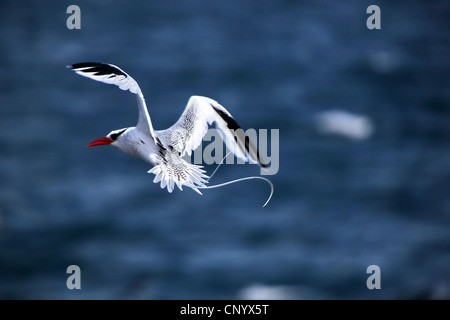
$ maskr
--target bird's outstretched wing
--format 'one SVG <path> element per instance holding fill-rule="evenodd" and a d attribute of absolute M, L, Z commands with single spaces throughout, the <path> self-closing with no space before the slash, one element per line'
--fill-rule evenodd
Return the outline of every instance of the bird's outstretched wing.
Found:
<path fill-rule="evenodd" d="M 157 137 L 154 131 L 142 91 L 135 80 L 121 69 L 115 65 L 95 62 L 85 62 L 66 66 L 78 74 L 85 77 L 101 82 L 118 86 L 121 90 L 128 90 L 136 95 L 138 104 L 139 113 L 138 122 L 136 126 L 138 129 L 151 135 L 155 141 L 156 144 L 157 140 Z"/>
<path fill-rule="evenodd" d="M 185 109 L 178 121 L 168 129 L 156 131 L 158 136 L 164 144 L 169 145 L 183 156 L 186 152 L 189 156 L 201 143 L 203 138 L 208 130 L 208 126 L 215 122 L 228 148 L 238 157 L 243 160 L 253 163 L 258 163 L 263 167 L 267 166 L 260 156 L 256 148 L 245 133 L 232 116 L 225 108 L 216 101 L 207 97 L 197 96 L 192 96 L 189 100 Z"/>

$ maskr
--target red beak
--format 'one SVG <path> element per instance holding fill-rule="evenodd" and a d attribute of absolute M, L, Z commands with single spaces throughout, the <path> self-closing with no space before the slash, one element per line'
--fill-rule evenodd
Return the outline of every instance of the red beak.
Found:
<path fill-rule="evenodd" d="M 93 141 L 86 146 L 89 147 L 103 145 L 111 144 L 113 141 L 112 139 L 105 137 L 103 137 L 98 139 L 94 141 Z"/>

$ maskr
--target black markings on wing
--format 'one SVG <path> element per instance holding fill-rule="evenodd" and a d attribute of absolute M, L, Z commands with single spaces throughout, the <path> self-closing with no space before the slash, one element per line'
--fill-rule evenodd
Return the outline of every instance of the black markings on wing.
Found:
<path fill-rule="evenodd" d="M 124 72 L 117 68 L 111 65 L 93 62 L 85 62 L 83 63 L 79 63 L 68 66 L 68 68 L 79 71 L 80 72 L 92 73 L 99 76 L 106 75 L 117 76 L 121 75 L 126 77 L 128 76 Z"/>
<path fill-rule="evenodd" d="M 219 109 L 212 106 L 214 109 L 221 117 L 227 124 L 227 126 L 228 128 L 233 130 L 242 129 L 236 121 L 231 117 L 224 112 Z"/>
<path fill-rule="evenodd" d="M 243 130 L 239 124 L 235 121 L 236 120 L 221 110 L 211 105 L 213 108 L 226 123 L 228 128 L 235 131 L 239 129 Z M 245 135 L 244 141 L 245 145 L 245 150 L 247 154 L 250 154 L 250 141 L 249 137 Z M 252 145 L 252 149 L 256 150 L 256 155 L 257 159 L 261 166 L 261 167 L 265 168 L 269 165 L 262 163 L 258 150 Z M 238 138 L 235 134 L 234 138 L 237 143 Z"/>
<path fill-rule="evenodd" d="M 163 147 L 160 144 L 159 148 L 158 153 L 161 160 L 164 164 L 167 164 L 166 154 L 167 150 Z"/>

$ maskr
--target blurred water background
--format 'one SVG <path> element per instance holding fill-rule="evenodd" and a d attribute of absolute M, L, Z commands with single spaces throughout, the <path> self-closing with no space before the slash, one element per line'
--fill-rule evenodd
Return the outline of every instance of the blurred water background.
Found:
<path fill-rule="evenodd" d="M 448 1 L 199 1 L 1 1 L 0 12 L 0 299 L 450 299 L 450 77 L 450 6 Z M 208 96 L 223 104 L 244 128 L 280 129 L 280 171 L 270 178 L 275 185 L 275 196 L 266 208 L 261 208 L 270 190 L 262 181 L 250 181 L 204 192 L 203 197 L 188 189 L 170 194 L 152 182 L 148 164 L 129 157 L 109 147 L 86 149 L 86 144 L 112 130 L 134 125 L 138 115 L 133 95 L 76 75 L 64 66 L 83 61 L 109 62 L 120 66 L 138 81 L 146 97 L 155 129 L 164 129 L 177 120 L 191 94 Z M 259 173 L 256 165 L 222 166 L 214 177 L 214 183 Z M 81 290 L 66 289 L 66 268 L 73 263 L 81 268 Z M 73 3 L 81 7 L 81 30 L 66 29 L 67 7 Z M 381 30 L 366 29 L 367 9 L 372 3 L 381 7 Z M 378 265 L 381 270 L 381 290 L 369 290 L 366 285 L 368 265 Z M 210 174 L 215 166 L 206 166 Z"/>

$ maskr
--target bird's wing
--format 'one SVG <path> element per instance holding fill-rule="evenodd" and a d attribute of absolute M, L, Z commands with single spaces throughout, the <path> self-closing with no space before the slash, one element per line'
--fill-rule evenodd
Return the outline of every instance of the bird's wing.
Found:
<path fill-rule="evenodd" d="M 117 66 L 110 64 L 91 62 L 85 62 L 83 63 L 79 63 L 67 66 L 78 74 L 85 77 L 101 82 L 118 86 L 121 90 L 128 90 L 136 95 L 138 104 L 139 113 L 138 122 L 136 127 L 142 131 L 151 135 L 156 143 L 157 137 L 154 131 L 142 91 L 136 81 L 129 75 Z"/>
<path fill-rule="evenodd" d="M 208 126 L 215 122 L 228 148 L 239 158 L 254 163 L 258 163 L 263 167 L 267 166 L 261 159 L 259 154 L 256 148 L 229 112 L 215 100 L 206 97 L 198 96 L 192 96 L 189 100 L 185 109 L 178 121 L 172 126 L 165 130 L 156 131 L 159 137 L 165 144 L 170 146 L 177 151 L 183 156 L 186 152 L 189 156 L 201 143 L 203 138 L 208 130 Z"/>

